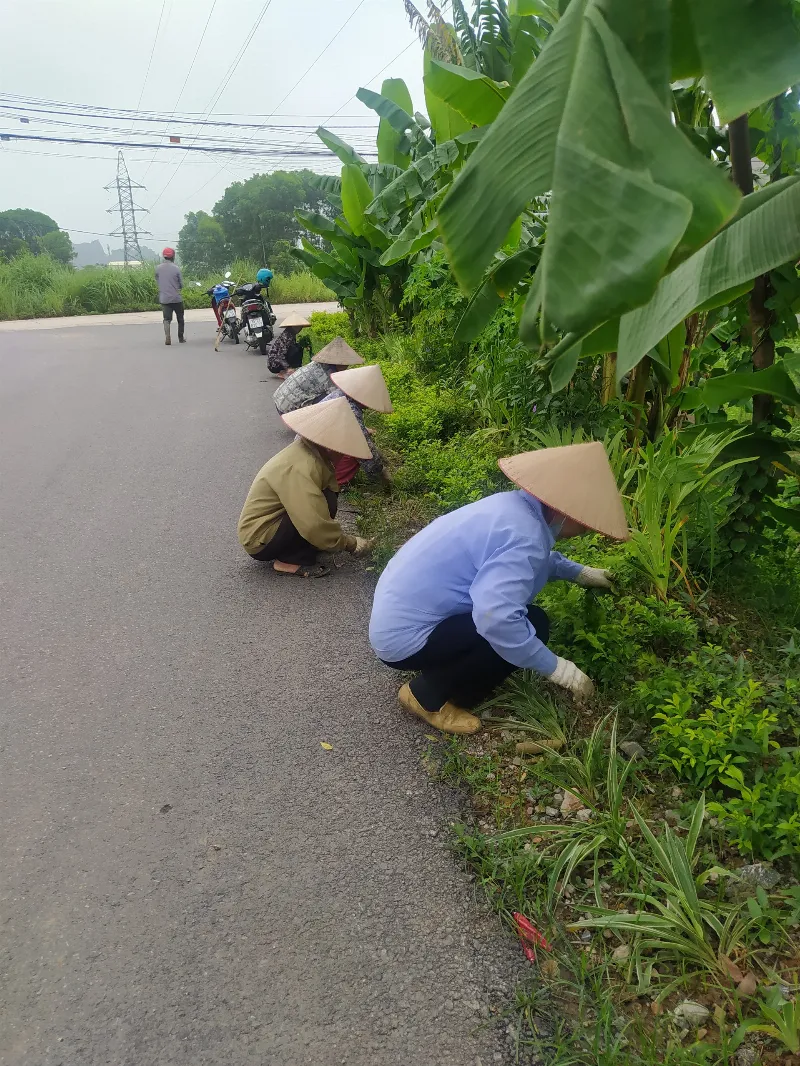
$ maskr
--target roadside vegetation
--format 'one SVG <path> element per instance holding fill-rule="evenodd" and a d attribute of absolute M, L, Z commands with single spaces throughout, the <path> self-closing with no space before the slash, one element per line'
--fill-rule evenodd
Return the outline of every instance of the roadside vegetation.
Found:
<path fill-rule="evenodd" d="M 369 418 L 395 475 L 391 495 L 356 484 L 364 529 L 380 538 L 378 566 L 419 527 L 441 513 L 508 486 L 495 464 L 502 454 L 590 439 L 604 440 L 627 508 L 633 539 L 623 546 L 587 538 L 563 548 L 578 560 L 615 571 L 618 589 L 608 597 L 556 582 L 539 599 L 552 620 L 552 648 L 574 660 L 598 685 L 593 704 L 579 709 L 540 679 L 521 673 L 481 711 L 487 728 L 475 738 L 431 740 L 429 769 L 464 788 L 470 804 L 453 842 L 476 885 L 519 938 L 532 970 L 506 1015 L 520 1062 L 633 1066 L 769 1066 L 800 1061 L 800 369 L 797 317 L 800 307 L 800 120 L 798 116 L 799 49 L 791 2 L 732 6 L 715 3 L 641 5 L 641 22 L 615 17 L 614 3 L 481 2 L 473 15 L 454 2 L 450 25 L 432 4 L 422 13 L 405 3 L 423 41 L 427 117 L 416 111 L 402 81 L 357 94 L 382 117 L 375 166 L 323 129 L 319 136 L 342 161 L 341 177 L 321 179 L 331 210 L 298 213 L 311 235 L 298 256 L 338 294 L 346 313 L 311 316 L 314 350 L 339 333 L 383 368 L 396 411 Z"/>
<path fill-rule="evenodd" d="M 155 310 L 160 309 L 153 265 L 128 268 L 88 267 L 77 270 L 58 262 L 48 255 L 23 253 L 10 261 L 0 263 L 0 320 Z M 297 269 L 285 274 L 277 273 L 270 287 L 270 296 L 273 304 L 335 300 L 335 296 L 320 280 L 298 264 Z M 187 274 L 184 278 L 184 300 L 187 308 L 202 308 L 210 306 L 206 290 L 221 279 L 221 274 L 209 274 L 202 277 Z M 237 260 L 230 267 L 234 280 L 254 280 L 260 263 Z"/>

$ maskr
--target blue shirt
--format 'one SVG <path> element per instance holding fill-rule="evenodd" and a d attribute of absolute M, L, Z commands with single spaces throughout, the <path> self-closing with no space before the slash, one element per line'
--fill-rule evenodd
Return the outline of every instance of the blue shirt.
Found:
<path fill-rule="evenodd" d="M 551 579 L 573 580 L 583 566 L 552 550 L 554 538 L 544 518 L 540 502 L 522 490 L 498 493 L 438 518 L 408 541 L 390 562 L 377 584 L 370 626 L 370 641 L 378 657 L 390 664 L 401 661 L 422 649 L 435 626 L 449 616 L 471 612 L 477 629 L 501 657 L 517 667 L 534 669 L 547 676 L 555 671 L 558 657 L 541 642 L 527 616 L 527 606 Z"/>

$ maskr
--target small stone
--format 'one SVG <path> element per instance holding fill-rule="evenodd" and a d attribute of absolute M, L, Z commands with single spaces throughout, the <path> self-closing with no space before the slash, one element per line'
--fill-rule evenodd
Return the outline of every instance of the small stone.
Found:
<path fill-rule="evenodd" d="M 757 980 L 754 974 L 748 972 L 737 985 L 737 993 L 743 997 L 751 997 L 755 994 L 757 987 Z"/>
<path fill-rule="evenodd" d="M 650 1010 L 653 1015 L 658 1016 L 662 1014 L 664 1009 L 663 1004 L 656 999 L 651 1001 Z"/>
<path fill-rule="evenodd" d="M 673 1010 L 673 1015 L 678 1023 L 682 1023 L 689 1028 L 697 1028 L 710 1017 L 710 1010 L 706 1007 L 694 1001 L 688 1000 L 684 1000 Z"/>
<path fill-rule="evenodd" d="M 678 824 L 680 820 L 680 816 L 678 811 L 672 810 L 666 810 L 664 813 L 664 817 L 668 824 L 674 826 Z"/>
<path fill-rule="evenodd" d="M 735 1066 L 755 1066 L 759 1059 L 759 1051 L 756 1046 L 746 1045 L 739 1048 L 734 1057 L 734 1062 Z"/>
<path fill-rule="evenodd" d="M 706 1027 L 702 1027 L 697 1030 L 697 1039 L 701 1040 L 708 1034 L 708 1030 Z"/>
<path fill-rule="evenodd" d="M 620 750 L 631 760 L 641 759 L 646 757 L 646 752 L 643 746 L 636 741 L 626 741 L 619 745 Z"/>
<path fill-rule="evenodd" d="M 576 812 L 576 818 L 582 822 L 587 823 L 591 820 L 593 816 L 593 812 L 588 808 L 582 808 Z"/>
<path fill-rule="evenodd" d="M 726 889 L 726 894 L 729 898 L 755 895 L 756 889 L 761 887 L 768 892 L 774 889 L 779 883 L 781 879 L 779 874 L 770 866 L 764 863 L 756 863 L 743 866 L 736 870 Z"/>
<path fill-rule="evenodd" d="M 676 786 L 672 788 L 671 795 L 673 799 L 679 799 L 683 797 L 683 791 L 680 787 Z"/>
<path fill-rule="evenodd" d="M 559 809 L 552 807 L 546 807 L 544 812 L 546 816 L 553 818 L 559 816 Z"/>
<path fill-rule="evenodd" d="M 566 815 L 575 813 L 583 809 L 585 805 L 581 799 L 570 792 L 565 791 L 560 807 L 561 813 Z"/>
<path fill-rule="evenodd" d="M 630 956 L 630 947 L 626 944 L 621 944 L 612 953 L 612 960 L 619 962 L 626 961 Z"/>

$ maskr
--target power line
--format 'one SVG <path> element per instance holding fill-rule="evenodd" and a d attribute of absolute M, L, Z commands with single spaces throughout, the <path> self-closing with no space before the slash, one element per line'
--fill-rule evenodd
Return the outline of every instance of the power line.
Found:
<path fill-rule="evenodd" d="M 289 98 L 297 87 L 304 79 L 340 35 L 346 27 L 363 5 L 366 0 L 360 0 L 355 8 L 318 55 L 307 68 L 276 106 L 274 110 L 267 118 L 273 117 L 278 108 Z M 202 188 L 209 184 L 227 167 L 227 163 L 223 162 L 218 171 L 210 177 Z M 257 128 L 256 132 L 266 127 L 264 126 Z"/>
<path fill-rule="evenodd" d="M 227 86 L 256 33 L 273 0 L 266 0 L 256 21 L 223 79 L 211 102 L 206 109 L 206 113 L 210 114 Z M 152 204 L 152 208 L 156 205 L 164 194 L 181 167 L 177 167 Z"/>
<path fill-rule="evenodd" d="M 137 110 L 139 109 L 147 83 L 152 64 L 154 54 L 159 35 L 167 0 L 162 0 L 162 4 L 156 31 L 151 49 L 147 67 L 145 75 L 137 104 Z"/>
<path fill-rule="evenodd" d="M 301 156 L 306 158 L 329 157 L 328 150 L 310 151 L 300 151 L 297 145 L 288 150 L 284 148 L 253 148 L 225 145 L 201 144 L 161 144 L 134 142 L 119 140 L 102 140 L 95 138 L 72 138 L 48 136 L 37 134 L 18 134 L 0 130 L 0 139 L 45 142 L 51 143 L 99 145 L 118 148 L 137 148 L 221 154 L 239 155 L 257 158 L 264 158 L 284 152 L 286 156 Z"/>
<path fill-rule="evenodd" d="M 371 78 L 366 83 L 366 87 L 378 79 L 382 74 L 408 51 L 418 43 L 415 39 L 383 67 Z M 319 125 L 324 127 L 346 107 L 353 100 L 357 98 L 355 92 L 342 106 Z M 277 169 L 284 160 L 280 160 L 275 169 Z M 308 143 L 309 138 L 300 144 Z"/>
<path fill-rule="evenodd" d="M 161 134 L 164 135 L 169 127 L 169 123 L 174 117 L 193 69 L 212 17 L 217 4 L 218 0 L 212 0 L 212 4 L 198 44 L 196 48 L 173 109 L 172 114 Z M 143 175 L 143 179 L 147 175 L 155 157 L 155 151 Z"/>
<path fill-rule="evenodd" d="M 147 121 L 162 122 L 173 116 L 151 109 L 139 109 L 107 108 L 100 105 L 94 105 L 17 96 L 0 92 L 0 100 L 11 101 L 7 103 L 0 103 L 0 109 L 49 114 L 67 114 L 83 117 L 118 119 L 126 122 L 134 118 Z M 221 121 L 222 118 L 249 118 L 256 119 L 268 117 L 318 119 L 324 113 L 310 114 L 287 113 L 281 114 L 274 112 L 267 116 L 250 113 L 231 113 L 219 112 L 216 119 L 205 117 L 207 112 L 183 112 L 174 120 L 184 124 L 240 125 L 246 127 L 257 127 L 261 123 L 232 123 Z M 352 119 L 364 118 L 363 114 L 343 116 Z M 32 106 L 45 104 L 50 106 Z M 23 101 L 18 104 L 12 101 Z"/>

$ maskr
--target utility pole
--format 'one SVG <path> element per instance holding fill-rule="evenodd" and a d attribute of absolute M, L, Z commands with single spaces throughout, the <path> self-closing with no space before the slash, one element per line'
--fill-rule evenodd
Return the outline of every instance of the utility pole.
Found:
<path fill-rule="evenodd" d="M 109 191 L 117 191 L 118 205 L 108 209 L 108 213 L 119 213 L 121 221 L 120 229 L 110 235 L 123 237 L 124 259 L 126 268 L 131 262 L 144 262 L 139 241 L 139 235 L 150 235 L 148 231 L 137 230 L 136 211 L 143 212 L 147 210 L 135 204 L 133 198 L 133 189 L 145 189 L 143 185 L 131 181 L 121 149 L 118 154 L 117 178 L 104 188 Z"/>

